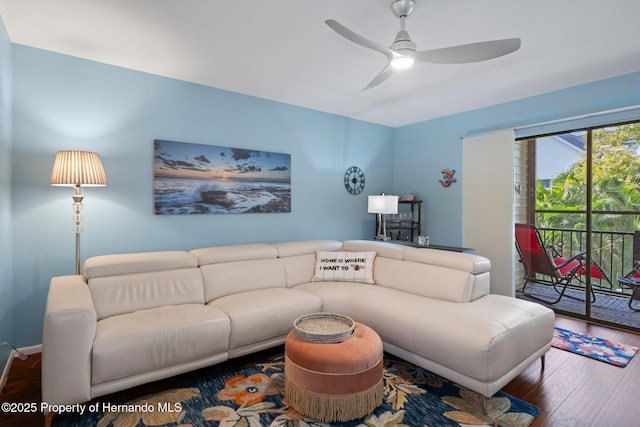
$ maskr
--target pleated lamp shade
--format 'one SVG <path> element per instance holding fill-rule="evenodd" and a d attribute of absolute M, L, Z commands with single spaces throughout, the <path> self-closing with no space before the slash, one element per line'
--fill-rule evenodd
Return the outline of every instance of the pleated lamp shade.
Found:
<path fill-rule="evenodd" d="M 57 152 L 55 159 L 50 182 L 52 186 L 72 186 L 76 187 L 107 186 L 107 180 L 104 168 L 100 157 L 97 153 L 77 150 L 65 150 Z"/>

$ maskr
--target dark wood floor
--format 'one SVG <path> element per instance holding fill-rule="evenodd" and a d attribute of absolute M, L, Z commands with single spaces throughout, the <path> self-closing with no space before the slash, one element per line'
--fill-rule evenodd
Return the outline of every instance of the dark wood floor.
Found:
<path fill-rule="evenodd" d="M 540 408 L 540 414 L 535 420 L 532 427 L 548 426 L 559 427 L 569 426 L 582 427 L 625 427 L 640 426 L 640 355 L 636 356 L 626 368 L 620 368 L 553 348 L 547 353 L 545 370 L 541 371 L 539 362 L 534 363 L 502 390 Z M 36 354 L 24 361 L 14 360 L 7 383 L 0 395 L 0 402 L 39 402 L 41 398 L 40 391 L 40 355 Z M 582 321 L 558 316 L 556 324 L 561 327 L 615 341 L 640 347 L 640 336 L 632 333 L 586 323 Z M 198 377 L 226 367 L 222 366 L 199 371 L 106 397 L 102 399 L 118 404 L 149 393 L 190 382 Z M 42 415 L 10 415 L 0 412 L 0 426 L 41 426 L 44 421 Z M 247 360 L 238 360 L 226 363 L 241 364 Z"/>

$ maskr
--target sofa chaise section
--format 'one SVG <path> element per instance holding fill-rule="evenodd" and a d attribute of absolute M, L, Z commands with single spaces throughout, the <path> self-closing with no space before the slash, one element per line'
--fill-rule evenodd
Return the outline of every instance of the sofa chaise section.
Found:
<path fill-rule="evenodd" d="M 454 381 L 488 397 L 492 396 L 536 359 L 544 355 L 550 346 L 555 318 L 553 311 L 540 305 L 505 296 L 489 294 L 489 279 L 490 263 L 486 258 L 471 254 L 464 254 L 370 241 L 346 241 L 343 248 L 354 252 L 375 251 L 374 286 L 360 283 L 311 282 L 297 286 L 322 297 L 324 311 L 339 311 L 373 328 L 382 338 L 386 351 Z"/>

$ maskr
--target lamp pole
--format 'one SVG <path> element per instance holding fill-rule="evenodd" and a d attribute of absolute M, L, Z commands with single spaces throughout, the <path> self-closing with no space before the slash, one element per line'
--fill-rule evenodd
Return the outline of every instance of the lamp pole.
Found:
<path fill-rule="evenodd" d="M 73 227 L 73 231 L 75 234 L 75 257 L 76 263 L 75 274 L 80 276 L 80 234 L 82 231 L 81 221 L 83 220 L 81 213 L 83 206 L 82 202 L 84 198 L 82 187 L 79 184 L 74 186 L 75 193 L 72 197 L 74 214 L 72 218 L 75 224 Z"/>

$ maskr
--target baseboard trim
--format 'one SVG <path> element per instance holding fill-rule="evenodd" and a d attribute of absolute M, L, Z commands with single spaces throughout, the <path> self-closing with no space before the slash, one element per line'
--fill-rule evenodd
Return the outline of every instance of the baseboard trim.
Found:
<path fill-rule="evenodd" d="M 3 370 L 2 375 L 0 378 L 0 393 L 1 393 L 7 381 L 12 362 L 16 354 L 14 350 L 11 350 L 7 361 Z"/>
<path fill-rule="evenodd" d="M 14 350 L 11 350 L 6 364 L 0 377 L 0 393 L 1 393 L 8 379 L 9 372 L 13 361 L 13 359 L 17 357 L 19 353 Z M 23 354 L 28 356 L 42 352 L 42 344 L 37 345 L 19 348 L 18 351 Z"/>
<path fill-rule="evenodd" d="M 42 344 L 32 346 L 19 348 L 18 350 L 22 353 L 28 356 L 42 352 Z"/>

